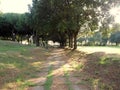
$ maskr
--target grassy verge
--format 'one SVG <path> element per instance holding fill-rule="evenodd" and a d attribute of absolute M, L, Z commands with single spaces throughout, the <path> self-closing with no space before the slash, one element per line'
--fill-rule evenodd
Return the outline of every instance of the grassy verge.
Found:
<path fill-rule="evenodd" d="M 37 74 L 38 73 L 40 72 L 42 67 L 42 62 L 43 64 L 46 56 L 46 53 L 48 53 L 47 51 L 40 49 L 36 49 L 36 47 L 28 45 L 23 45 L 16 43 L 8 41 L 0 41 L 0 90 L 25 90 L 23 89 L 30 86 L 34 86 L 37 85 L 31 82 L 28 82 L 28 80 L 33 78 L 38 77 Z"/>
<path fill-rule="evenodd" d="M 83 51 L 81 47 L 80 50 L 82 51 L 76 51 L 68 52 L 67 55 L 70 59 L 70 64 L 73 68 L 74 69 L 73 74 L 71 70 L 71 73 L 75 76 L 76 80 L 78 77 L 78 83 L 79 85 L 83 85 L 91 89 L 92 90 L 119 90 L 120 86 L 119 85 L 120 76 L 119 78 L 120 68 L 120 59 L 119 52 L 118 52 L 114 53 L 115 49 L 116 51 L 119 50 L 119 47 L 94 47 L 96 46 L 90 47 L 88 45 L 88 49 L 87 47 L 83 47 Z M 91 52 L 82 56 L 82 52 L 89 50 L 94 50 L 95 48 L 96 52 Z M 102 52 L 100 51 L 104 51 L 107 53 Z M 67 74 L 66 77 L 68 78 Z M 66 51 L 67 53 L 67 50 Z"/>
<path fill-rule="evenodd" d="M 24 51 L 23 52 L 31 48 L 34 48 L 34 46 L 28 45 L 23 45 L 16 42 L 6 41 L 1 41 L 0 39 L 0 52 L 14 51 L 18 52 L 22 51 L 20 52 Z"/>
<path fill-rule="evenodd" d="M 49 69 L 46 82 L 45 82 L 44 86 L 44 90 L 50 90 L 53 80 L 52 70 L 52 66 L 50 66 Z"/>

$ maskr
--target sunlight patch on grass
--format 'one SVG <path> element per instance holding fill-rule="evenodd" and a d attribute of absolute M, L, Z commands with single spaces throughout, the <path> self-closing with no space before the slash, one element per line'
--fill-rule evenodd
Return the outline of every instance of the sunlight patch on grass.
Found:
<path fill-rule="evenodd" d="M 82 63 L 74 62 L 73 63 L 73 68 L 76 70 L 81 70 L 84 66 Z"/>
<path fill-rule="evenodd" d="M 112 53 L 116 54 L 120 54 L 120 47 L 116 46 L 79 46 L 77 50 L 85 52 L 89 53 L 87 54 L 98 52 L 102 52 L 110 54 Z"/>
<path fill-rule="evenodd" d="M 4 90 L 9 90 L 7 89 L 14 90 L 25 90 L 25 88 L 30 87 L 32 87 L 38 85 L 34 83 L 29 81 L 24 81 L 20 79 L 19 78 L 16 82 L 12 82 L 7 84 L 3 87 L 7 88 Z"/>
<path fill-rule="evenodd" d="M 37 61 L 39 62 L 34 62 L 30 64 L 34 67 L 40 67 L 42 63 L 43 62 Z"/>
<path fill-rule="evenodd" d="M 71 61 L 70 65 L 68 65 L 69 67 L 68 68 L 73 68 L 73 70 L 81 70 L 84 67 L 84 63 L 83 62 Z M 66 69 L 67 69 L 67 68 Z"/>
<path fill-rule="evenodd" d="M 99 80 L 100 79 L 93 79 L 92 84 L 94 89 L 96 90 L 98 88 Z"/>
<path fill-rule="evenodd" d="M 0 70 L 7 68 L 12 68 L 10 69 L 15 68 L 16 68 L 14 64 L 8 64 L 0 63 Z"/>
<path fill-rule="evenodd" d="M 107 57 L 101 57 L 99 63 L 100 65 L 104 65 L 109 64 L 109 58 Z"/>
<path fill-rule="evenodd" d="M 103 56 L 105 57 L 101 57 L 99 63 L 101 65 L 107 65 L 115 63 L 120 63 L 120 58 L 112 57 L 107 57 Z"/>

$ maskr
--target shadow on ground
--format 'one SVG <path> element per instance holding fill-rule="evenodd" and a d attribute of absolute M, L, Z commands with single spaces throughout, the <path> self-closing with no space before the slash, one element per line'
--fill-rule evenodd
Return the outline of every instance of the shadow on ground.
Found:
<path fill-rule="evenodd" d="M 75 76 L 69 79 L 71 80 L 69 81 L 73 82 L 73 81 L 80 86 L 82 85 L 88 87 L 88 88 L 84 90 L 119 90 L 120 88 L 119 84 L 120 82 L 120 76 L 119 78 L 120 72 L 120 55 L 118 54 L 107 54 L 103 52 L 97 52 L 89 54 L 85 54 L 84 52 L 74 51 L 72 51 L 68 50 L 66 55 L 69 57 L 70 57 L 70 62 L 76 62 L 76 66 L 78 63 L 78 65 L 73 71 L 69 72 L 70 77 L 71 76 Z"/>

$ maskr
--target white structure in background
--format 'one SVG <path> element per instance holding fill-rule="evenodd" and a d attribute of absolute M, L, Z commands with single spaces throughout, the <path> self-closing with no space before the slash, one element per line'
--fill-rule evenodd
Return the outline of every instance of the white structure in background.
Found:
<path fill-rule="evenodd" d="M 48 40 L 48 44 L 52 46 L 59 46 L 61 45 L 57 42 L 54 43 L 54 42 L 50 40 L 49 42 Z"/>
<path fill-rule="evenodd" d="M 23 39 L 22 44 L 27 45 L 28 45 L 28 41 L 26 40 L 24 40 Z"/>

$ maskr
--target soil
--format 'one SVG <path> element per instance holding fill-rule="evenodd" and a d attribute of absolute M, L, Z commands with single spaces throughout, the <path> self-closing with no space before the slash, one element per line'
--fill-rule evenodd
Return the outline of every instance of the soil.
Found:
<path fill-rule="evenodd" d="M 119 87 L 120 81 L 120 60 L 116 61 L 112 59 L 120 59 L 120 54 L 116 54 L 101 52 L 97 52 L 87 53 L 80 51 L 76 51 L 78 50 L 73 51 L 66 49 L 50 49 L 50 54 L 46 55 L 46 58 L 39 54 L 43 52 L 45 53 L 46 52 L 38 48 L 30 52 L 35 55 L 34 58 L 37 59 L 41 59 L 41 58 L 45 60 L 43 64 L 42 62 L 42 67 L 41 71 L 37 74 L 38 76 L 37 78 L 33 78 L 29 80 L 30 82 L 37 83 L 37 85 L 32 87 L 27 88 L 26 90 L 44 90 L 44 85 L 46 81 L 50 66 L 52 66 L 52 73 L 53 77 L 52 79 L 53 81 L 50 89 L 53 90 L 120 90 L 120 85 Z M 107 57 L 108 61 L 110 61 L 109 63 L 101 65 L 100 62 L 101 57 Z M 82 67 L 78 68 L 74 68 L 77 66 L 75 65 L 80 65 L 81 64 L 84 66 Z M 67 72 L 67 77 L 66 75 Z"/>

